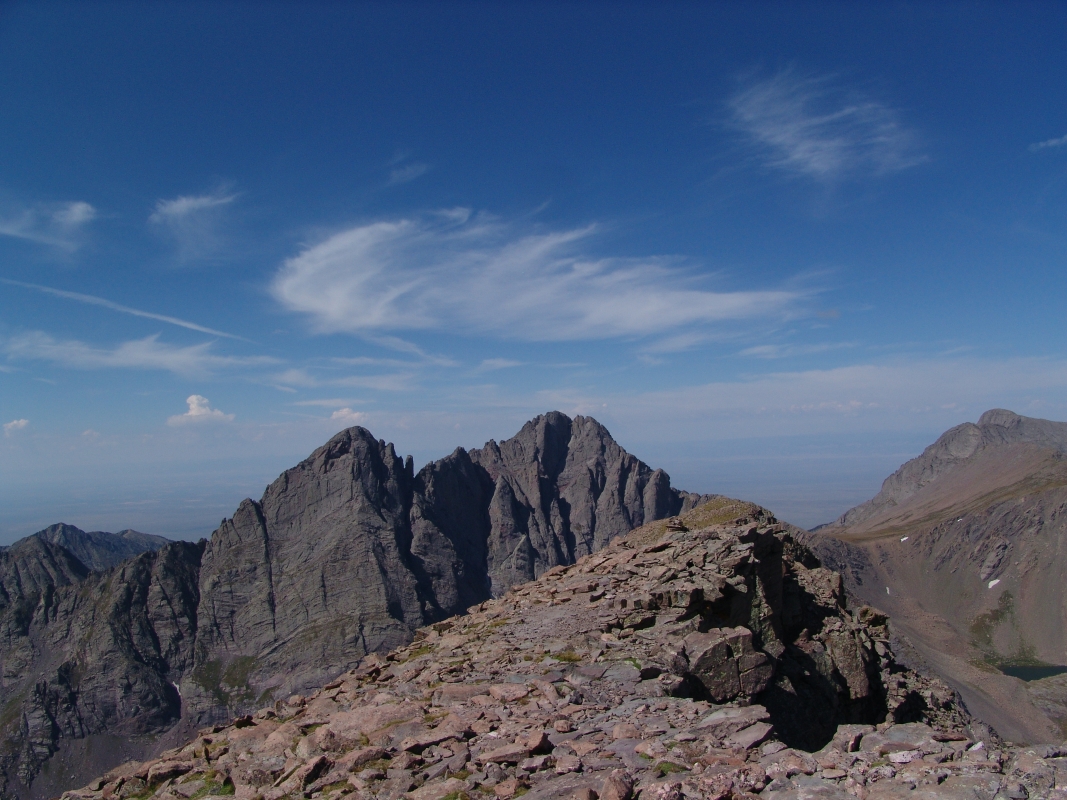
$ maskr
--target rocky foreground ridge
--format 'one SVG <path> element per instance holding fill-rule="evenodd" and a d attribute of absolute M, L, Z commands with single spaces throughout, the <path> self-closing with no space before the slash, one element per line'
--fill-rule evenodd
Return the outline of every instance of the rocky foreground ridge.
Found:
<path fill-rule="evenodd" d="M 557 565 L 535 581 L 472 608 L 469 613 L 419 629 L 413 642 L 382 657 L 374 653 L 318 691 L 282 699 L 232 723 L 202 729 L 194 740 L 147 762 L 123 764 L 63 800 L 165 800 L 321 798 L 444 800 L 575 798 L 604 800 L 706 798 L 868 798 L 981 798 L 1067 797 L 1067 751 L 1054 746 L 1021 750 L 1004 747 L 986 727 L 972 723 L 951 690 L 896 663 L 884 615 L 868 607 L 846 609 L 839 575 L 821 566 L 784 526 L 758 508 L 719 499 L 668 522 L 652 523 L 567 567 Z"/>
<path fill-rule="evenodd" d="M 58 793 L 125 759 L 146 757 L 206 724 L 223 722 L 274 700 L 327 682 L 373 652 L 385 652 L 410 641 L 416 628 L 452 616 L 560 565 L 570 564 L 640 525 L 688 510 L 707 498 L 673 489 L 665 472 L 651 468 L 622 449 L 596 420 L 551 413 L 530 421 L 514 438 L 470 451 L 460 449 L 416 472 L 411 461 L 361 427 L 344 430 L 268 487 L 260 501 L 246 500 L 206 541 L 169 543 L 102 571 L 76 558 L 64 529 L 32 537 L 0 553 L 0 797 L 30 799 Z"/>

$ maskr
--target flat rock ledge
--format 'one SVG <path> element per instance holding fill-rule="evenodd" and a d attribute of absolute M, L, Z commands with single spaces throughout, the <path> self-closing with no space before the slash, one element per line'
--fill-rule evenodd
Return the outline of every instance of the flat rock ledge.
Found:
<path fill-rule="evenodd" d="M 763 512 L 730 523 L 686 530 L 687 517 L 646 526 L 568 568 L 557 567 L 538 580 L 471 609 L 470 613 L 420 630 L 413 644 L 383 656 L 371 654 L 354 669 L 309 696 L 295 696 L 225 725 L 203 729 L 195 740 L 150 762 L 125 764 L 81 789 L 65 792 L 62 800 L 195 800 L 232 795 L 236 800 L 331 799 L 425 800 L 574 798 L 584 800 L 678 800 L 682 798 L 807 800 L 964 798 L 978 800 L 1067 798 L 1067 747 L 1006 747 L 992 732 L 971 720 L 949 687 L 901 667 L 893 659 L 885 617 L 872 609 L 846 610 L 838 574 L 822 568 L 773 518 Z"/>

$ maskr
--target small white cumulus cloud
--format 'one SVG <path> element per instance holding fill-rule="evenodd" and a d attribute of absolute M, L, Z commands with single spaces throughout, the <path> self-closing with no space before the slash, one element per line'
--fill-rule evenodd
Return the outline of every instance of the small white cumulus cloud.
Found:
<path fill-rule="evenodd" d="M 832 180 L 864 174 L 886 174 L 912 167 L 927 160 L 919 149 L 916 134 L 902 122 L 894 109 L 859 92 L 842 87 L 830 77 L 799 74 L 791 68 L 766 79 L 747 82 L 728 99 L 732 124 L 753 141 L 771 166 L 819 180 Z"/>
<path fill-rule="evenodd" d="M 345 407 L 332 412 L 330 419 L 341 423 L 347 426 L 352 426 L 362 424 L 367 418 L 367 414 L 363 412 L 353 411 L 350 407 Z"/>
<path fill-rule="evenodd" d="M 1032 152 L 1037 152 L 1045 149 L 1056 148 L 1067 145 L 1067 135 L 1061 136 L 1063 137 L 1054 138 L 1031 144 L 1028 149 Z"/>
<path fill-rule="evenodd" d="M 192 395 L 187 398 L 188 411 L 184 414 L 168 417 L 167 424 L 171 426 L 216 422 L 229 422 L 234 420 L 235 414 L 226 414 L 220 410 L 211 408 L 208 398 L 199 395 Z"/>
<path fill-rule="evenodd" d="M 5 215 L 0 215 L 0 235 L 21 239 L 70 251 L 76 250 L 81 244 L 84 227 L 98 216 L 96 209 L 90 204 L 84 201 L 73 201 L 64 203 L 39 205 L 29 208 L 24 208 Z"/>
<path fill-rule="evenodd" d="M 319 333 L 347 332 L 365 335 L 398 330 L 440 330 L 469 335 L 491 334 L 530 341 L 560 341 L 655 336 L 685 328 L 748 320 L 762 320 L 793 313 L 807 295 L 793 288 L 719 292 L 704 287 L 696 276 L 678 266 L 677 259 L 654 257 L 640 259 L 600 258 L 586 253 L 596 226 L 557 231 L 530 231 L 461 209 L 424 217 L 381 221 L 349 228 L 307 248 L 285 262 L 270 285 L 274 297 L 289 310 L 307 314 Z"/>
<path fill-rule="evenodd" d="M 14 433 L 25 428 L 29 425 L 29 420 L 23 418 L 10 421 L 10 422 L 3 424 L 4 436 L 10 436 Z"/>

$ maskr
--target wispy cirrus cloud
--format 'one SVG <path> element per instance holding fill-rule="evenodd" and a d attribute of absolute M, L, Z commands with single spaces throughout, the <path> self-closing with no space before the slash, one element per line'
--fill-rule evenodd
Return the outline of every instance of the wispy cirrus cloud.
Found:
<path fill-rule="evenodd" d="M 291 405 L 298 406 L 308 406 L 328 408 L 338 408 L 353 405 L 356 401 L 349 398 L 325 398 L 323 399 L 313 399 L 293 402 Z"/>
<path fill-rule="evenodd" d="M 1054 138 L 1031 144 L 1028 149 L 1032 152 L 1037 152 L 1041 150 L 1061 147 L 1067 145 L 1067 134 L 1065 136 Z"/>
<path fill-rule="evenodd" d="M 192 330 L 217 336 L 245 341 L 242 337 L 220 331 L 177 318 L 136 309 L 118 304 L 100 297 L 62 290 L 35 284 L 0 278 L 0 283 L 31 289 L 55 296 L 105 308 L 122 313 L 163 322 Z"/>
<path fill-rule="evenodd" d="M 148 219 L 152 222 L 163 223 L 186 219 L 201 212 L 229 204 L 237 198 L 237 194 L 226 194 L 219 192 L 213 194 L 196 196 L 181 196 L 168 200 L 162 199 L 157 202 L 156 209 Z"/>
<path fill-rule="evenodd" d="M 371 223 L 344 230 L 286 260 L 272 282 L 271 293 L 287 309 L 308 315 L 319 333 L 349 332 L 367 336 L 396 331 L 436 330 L 469 335 L 490 335 L 532 341 L 555 341 L 650 337 L 690 328 L 782 317 L 797 312 L 807 295 L 797 288 L 714 292 L 672 258 L 601 258 L 589 253 L 596 226 L 557 231 L 531 231 L 462 209 L 432 215 Z"/>
<path fill-rule="evenodd" d="M 728 99 L 732 125 L 748 136 L 770 166 L 818 180 L 833 180 L 864 175 L 881 175 L 906 169 L 927 160 L 920 150 L 917 135 L 902 122 L 896 110 L 857 91 L 843 87 L 829 76 L 803 75 L 790 68 L 766 79 L 747 82 Z"/>
<path fill-rule="evenodd" d="M 295 387 L 307 389 L 325 387 L 340 387 L 370 389 L 391 392 L 410 391 L 418 386 L 417 377 L 415 370 L 410 371 L 361 375 L 338 375 L 334 373 L 313 372 L 306 368 L 292 368 L 270 376 L 271 383 L 283 387 Z"/>
<path fill-rule="evenodd" d="M 75 369 L 104 369 L 109 368 L 162 370 L 186 376 L 201 376 L 225 369 L 275 365 L 277 360 L 269 356 L 240 357 L 219 355 L 212 352 L 212 342 L 180 347 L 158 342 L 158 335 L 121 343 L 113 348 L 97 347 L 78 340 L 58 340 L 40 330 L 7 339 L 0 346 L 9 359 L 44 361 Z"/>
<path fill-rule="evenodd" d="M 482 361 L 477 368 L 476 372 L 485 372 L 518 367 L 524 365 L 524 362 L 511 359 L 501 358 L 490 358 Z"/>
<path fill-rule="evenodd" d="M 421 163 L 412 163 L 406 165 L 395 167 L 391 170 L 388 181 L 388 185 L 393 186 L 410 182 L 420 177 L 428 171 L 429 166 Z"/>
<path fill-rule="evenodd" d="M 740 351 L 739 355 L 764 359 L 775 359 L 798 356 L 811 355 L 856 347 L 855 343 L 844 342 L 805 345 L 775 344 L 760 345 L 747 348 Z"/>
<path fill-rule="evenodd" d="M 160 199 L 148 219 L 149 223 L 172 240 L 176 245 L 179 257 L 185 261 L 210 256 L 222 246 L 222 237 L 219 232 L 222 211 L 240 196 L 222 187 L 212 193 L 201 195 L 189 195 L 168 199 Z"/>
<path fill-rule="evenodd" d="M 191 424 L 199 424 L 215 422 L 232 422 L 235 418 L 235 414 L 227 414 L 218 409 L 211 408 L 209 400 L 205 397 L 195 394 L 188 397 L 186 401 L 188 408 L 186 413 L 169 417 L 166 423 L 170 426 L 177 426 Z"/>
<path fill-rule="evenodd" d="M 57 204 L 44 204 L 0 215 L 0 236 L 7 236 L 59 248 L 68 251 L 76 250 L 83 242 L 84 228 L 98 216 L 96 209 L 89 203 L 82 201 L 74 201 Z"/>

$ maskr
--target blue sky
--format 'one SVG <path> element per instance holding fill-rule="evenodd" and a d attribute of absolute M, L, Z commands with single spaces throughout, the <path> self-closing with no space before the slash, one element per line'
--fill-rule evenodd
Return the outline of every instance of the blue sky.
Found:
<path fill-rule="evenodd" d="M 995 406 L 1067 420 L 1065 329 L 1067 223 L 1067 6 L 1056 3 L 387 4 L 55 3 L 0 4 L 0 543 L 56 522 L 196 538 L 341 428 L 361 423 L 419 463 L 514 434 L 526 419 L 552 409 L 594 415 L 631 453 L 669 472 L 676 486 L 755 499 L 797 525 L 817 525 L 874 494 L 885 476 L 948 428 Z"/>

